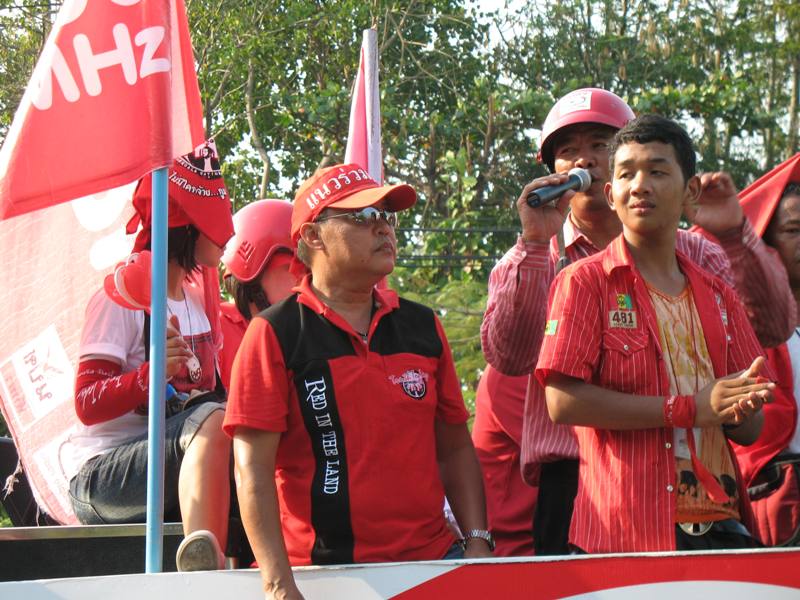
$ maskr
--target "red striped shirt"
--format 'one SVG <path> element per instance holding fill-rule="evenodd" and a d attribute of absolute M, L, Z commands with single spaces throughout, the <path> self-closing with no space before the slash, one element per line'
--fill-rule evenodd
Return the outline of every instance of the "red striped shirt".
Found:
<path fill-rule="evenodd" d="M 620 235 L 600 254 L 571 265 L 559 274 L 551 291 L 548 321 L 551 334 L 545 336 L 535 374 L 540 383 L 545 383 L 549 373 L 556 372 L 613 390 L 636 395 L 669 396 L 669 378 L 661 352 L 656 316 L 649 293 L 629 254 L 624 238 Z M 654 428 L 621 431 L 576 426 L 580 464 L 580 477 L 569 541 L 588 552 L 662 551 L 675 549 L 676 475 L 672 428 Z M 728 285 L 697 267 L 684 254 L 677 252 L 678 262 L 691 287 L 716 378 L 747 368 L 763 352 L 741 303 Z M 614 326 L 611 316 L 622 301 L 636 314 L 634 328 Z"/>
<path fill-rule="evenodd" d="M 549 244 L 518 241 L 495 267 L 490 275 L 488 303 L 481 329 L 482 346 L 487 361 L 502 373 L 515 375 L 531 373 L 537 361 L 544 330 L 548 292 L 554 275 L 558 252 L 554 237 Z M 760 341 L 767 347 L 781 343 L 791 335 L 794 327 L 796 307 L 783 265 L 774 250 L 765 245 L 745 218 L 741 232 L 720 239 L 721 247 L 697 233 L 678 230 L 676 248 L 697 265 L 735 287 Z M 571 427 L 553 424 L 547 412 L 543 389 L 531 378 L 528 386 L 523 423 L 521 458 L 523 476 L 532 485 L 538 484 L 538 464 L 566 458 L 577 458 L 577 448 Z M 571 262 L 596 254 L 600 250 L 567 218 L 564 227 L 566 254 Z"/>

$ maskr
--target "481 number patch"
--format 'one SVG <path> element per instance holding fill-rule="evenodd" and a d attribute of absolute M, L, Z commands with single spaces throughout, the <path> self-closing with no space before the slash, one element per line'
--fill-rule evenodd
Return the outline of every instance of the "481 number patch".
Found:
<path fill-rule="evenodd" d="M 614 310 L 609 312 L 609 327 L 614 328 L 635 329 L 637 326 L 637 321 L 636 312 L 631 310 Z"/>

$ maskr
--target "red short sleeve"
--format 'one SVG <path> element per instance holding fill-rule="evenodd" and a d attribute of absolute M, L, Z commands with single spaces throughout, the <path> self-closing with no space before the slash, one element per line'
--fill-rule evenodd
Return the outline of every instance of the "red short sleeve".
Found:
<path fill-rule="evenodd" d="M 289 392 L 288 374 L 280 347 L 271 325 L 264 318 L 254 318 L 249 324 L 233 364 L 228 400 L 223 428 L 230 437 L 234 435 L 236 427 L 241 426 L 268 431 L 281 432 L 286 431 L 287 423 Z"/>
<path fill-rule="evenodd" d="M 602 297 L 598 285 L 593 285 L 592 274 L 602 275 L 601 266 L 595 263 L 582 265 L 577 264 L 560 272 L 551 289 L 544 338 L 534 376 L 544 388 L 550 372 L 557 372 L 590 383 L 599 361 L 601 345 L 601 324 L 599 317 L 602 311 Z"/>

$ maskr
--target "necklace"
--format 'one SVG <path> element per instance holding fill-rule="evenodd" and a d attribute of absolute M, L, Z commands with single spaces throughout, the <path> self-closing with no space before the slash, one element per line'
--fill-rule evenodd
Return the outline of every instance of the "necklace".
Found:
<path fill-rule="evenodd" d="M 183 289 L 184 295 L 183 300 L 188 324 L 189 338 L 191 346 L 192 354 L 187 361 L 187 368 L 190 380 L 194 383 L 197 383 L 202 377 L 202 366 L 196 354 L 195 345 L 195 341 L 193 333 L 191 318 L 186 292 Z M 167 302 L 167 308 L 169 313 L 174 316 L 174 315 Z"/>

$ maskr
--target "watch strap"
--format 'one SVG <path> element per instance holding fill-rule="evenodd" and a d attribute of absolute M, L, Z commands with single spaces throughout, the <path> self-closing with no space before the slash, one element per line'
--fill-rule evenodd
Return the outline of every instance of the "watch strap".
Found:
<path fill-rule="evenodd" d="M 463 536 L 463 543 L 466 547 L 466 542 L 470 539 L 482 539 L 486 541 L 489 546 L 490 551 L 494 551 L 495 547 L 495 543 L 492 535 L 490 531 L 486 530 L 478 529 L 472 529 L 465 532 Z"/>

